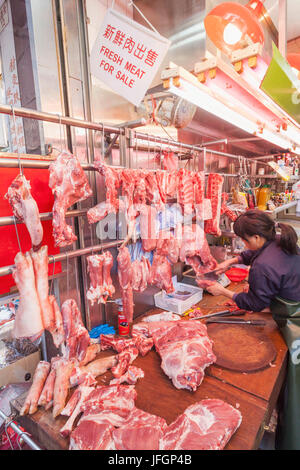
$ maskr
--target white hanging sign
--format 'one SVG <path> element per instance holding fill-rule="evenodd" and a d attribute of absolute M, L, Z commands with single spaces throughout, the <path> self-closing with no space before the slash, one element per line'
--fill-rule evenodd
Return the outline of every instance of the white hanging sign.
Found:
<path fill-rule="evenodd" d="M 93 75 L 101 80 L 114 91 L 125 98 L 136 106 L 138 106 L 144 97 L 146 92 L 150 86 L 169 47 L 170 41 L 162 36 L 144 27 L 138 23 L 112 9 L 108 9 L 103 23 L 92 50 L 90 59 L 91 63 L 91 71 Z"/>

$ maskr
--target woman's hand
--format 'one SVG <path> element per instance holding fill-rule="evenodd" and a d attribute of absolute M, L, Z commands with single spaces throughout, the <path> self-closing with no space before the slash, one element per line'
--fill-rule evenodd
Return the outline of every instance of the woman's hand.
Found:
<path fill-rule="evenodd" d="M 217 268 L 215 270 L 216 274 L 221 274 L 228 270 L 231 265 L 235 263 L 234 262 L 233 259 L 229 259 L 224 261 L 223 262 L 218 264 Z"/>
<path fill-rule="evenodd" d="M 225 295 L 224 292 L 226 290 L 220 283 L 216 282 L 215 283 L 205 289 L 209 292 L 209 293 L 215 296 L 220 295 Z"/>
<path fill-rule="evenodd" d="M 206 288 L 206 289 L 209 293 L 215 296 L 220 295 L 222 295 L 231 299 L 233 298 L 234 292 L 231 291 L 223 287 L 220 283 L 217 282 Z"/>

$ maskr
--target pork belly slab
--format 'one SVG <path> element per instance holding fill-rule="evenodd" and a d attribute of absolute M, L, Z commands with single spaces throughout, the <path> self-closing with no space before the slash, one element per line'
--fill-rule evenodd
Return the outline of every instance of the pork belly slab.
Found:
<path fill-rule="evenodd" d="M 222 450 L 240 425 L 242 420 L 242 415 L 238 410 L 229 404 L 219 399 L 206 399 L 194 404 L 190 406 L 171 424 L 166 429 L 163 436 L 160 441 L 160 450 Z"/>

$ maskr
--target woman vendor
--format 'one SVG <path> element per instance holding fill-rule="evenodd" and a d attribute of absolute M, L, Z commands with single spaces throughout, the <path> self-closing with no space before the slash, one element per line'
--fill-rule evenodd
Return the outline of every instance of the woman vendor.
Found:
<path fill-rule="evenodd" d="M 297 235 L 294 229 L 286 224 L 277 224 L 281 232 L 277 237 L 275 222 L 265 212 L 257 210 L 249 210 L 238 217 L 233 226 L 235 234 L 241 238 L 248 249 L 236 257 L 219 264 L 217 272 L 221 273 L 226 271 L 232 264 L 241 264 L 250 265 L 249 276 L 249 292 L 235 293 L 216 283 L 206 289 L 213 295 L 223 295 L 233 300 L 239 308 L 257 312 L 268 309 L 273 299 L 279 297 L 300 303 L 300 250 L 297 244 Z"/>
<path fill-rule="evenodd" d="M 213 295 L 224 295 L 234 300 L 239 308 L 251 311 L 269 311 L 279 327 L 289 349 L 286 381 L 283 387 L 278 403 L 278 421 L 276 431 L 275 450 L 300 450 L 300 317 L 300 252 L 297 242 L 297 234 L 291 226 L 280 223 L 276 225 L 272 219 L 263 211 L 255 210 L 250 210 L 239 216 L 233 226 L 235 234 L 242 238 L 248 250 L 237 257 L 219 264 L 219 272 L 225 272 L 231 264 L 240 263 L 251 266 L 248 279 L 249 285 L 249 292 L 235 293 L 217 283 L 206 289 Z M 278 227 L 280 234 L 275 234 Z"/>

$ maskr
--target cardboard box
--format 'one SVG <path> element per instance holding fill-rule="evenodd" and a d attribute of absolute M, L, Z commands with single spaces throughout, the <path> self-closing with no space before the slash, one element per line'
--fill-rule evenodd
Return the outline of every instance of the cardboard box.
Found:
<path fill-rule="evenodd" d="M 8 384 L 15 383 L 19 383 L 23 382 L 32 381 L 35 370 L 40 359 L 40 351 L 37 351 L 25 357 L 23 357 L 12 363 L 0 369 L 0 387 Z"/>
<path fill-rule="evenodd" d="M 4 367 L 0 368 L 0 387 L 6 385 L 14 383 L 28 382 L 32 381 L 34 373 L 38 363 L 41 359 L 40 349 L 28 355 L 21 357 L 14 362 Z M 13 326 L 14 321 L 9 322 L 1 327 L 0 332 L 0 344 L 2 339 L 11 339 Z"/>

